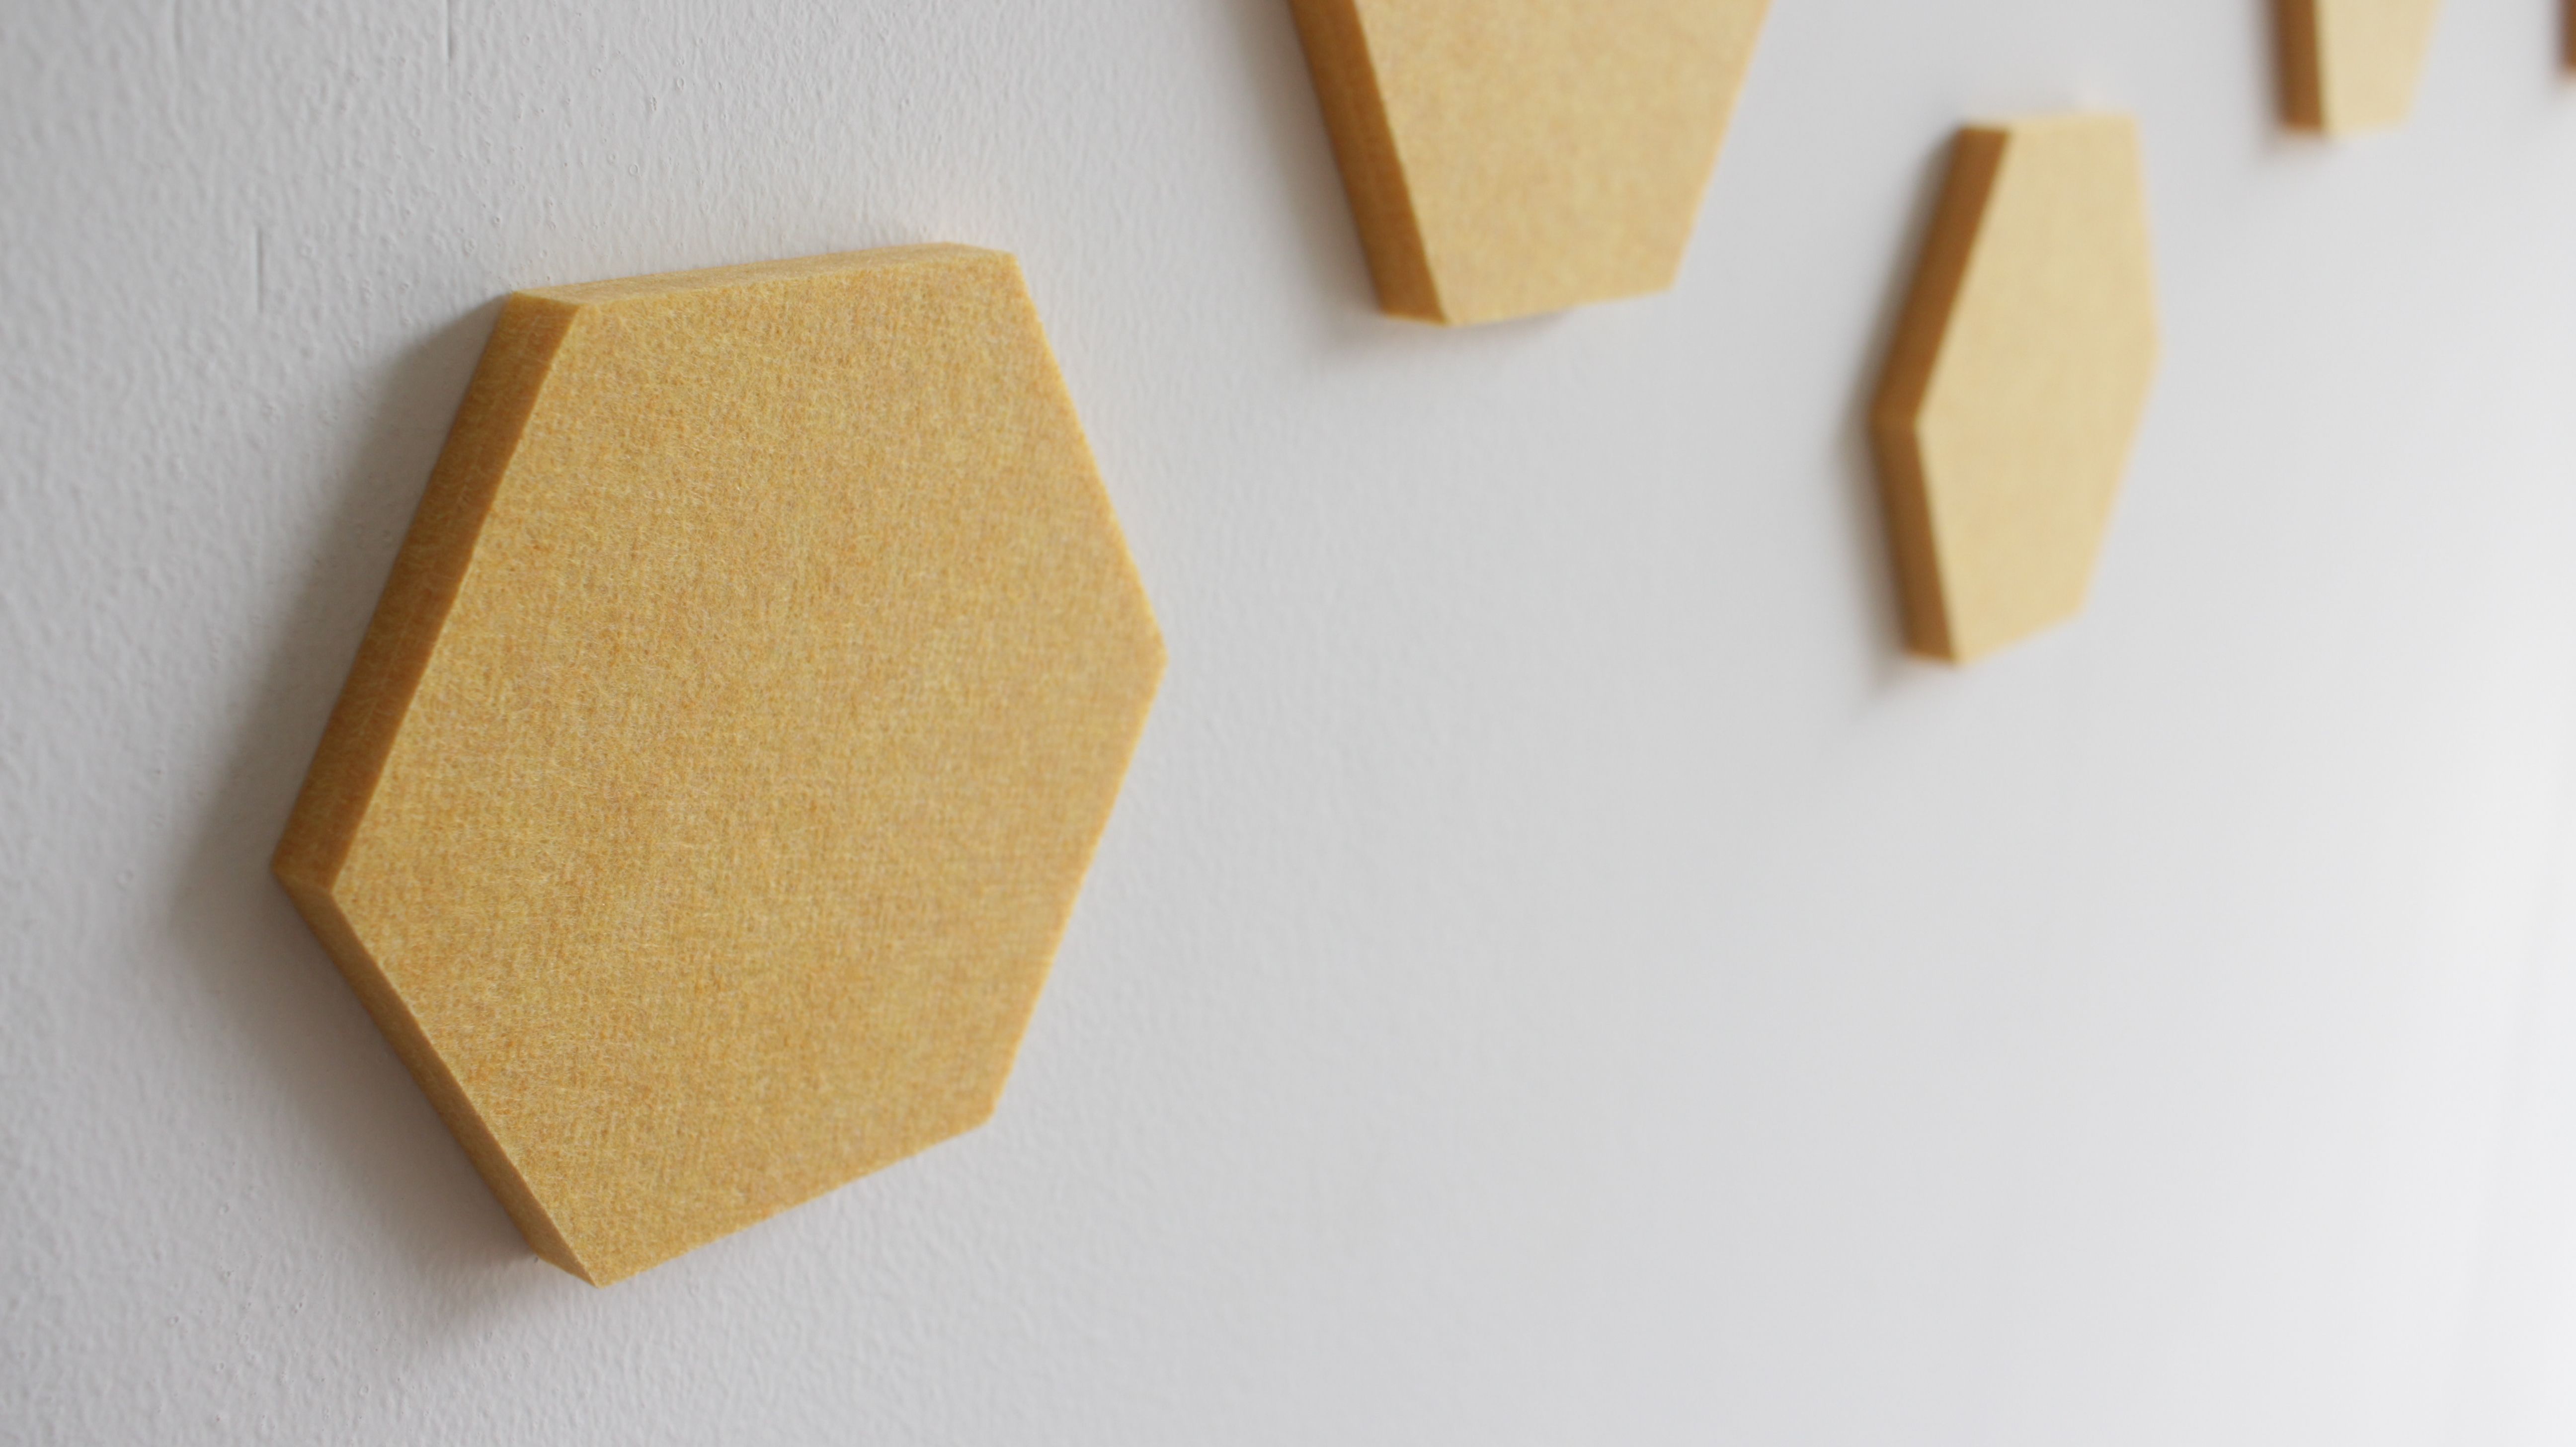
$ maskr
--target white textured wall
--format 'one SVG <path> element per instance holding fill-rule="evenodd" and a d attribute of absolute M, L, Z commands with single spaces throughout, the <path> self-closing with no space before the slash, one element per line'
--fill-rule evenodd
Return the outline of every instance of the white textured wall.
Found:
<path fill-rule="evenodd" d="M 553 3 L 549 0 L 8 0 L 0 17 L 0 1440 L 39 1442 L 397 1442 L 2272 1444 L 2565 1443 L 2576 1428 L 2576 97 L 2553 76 L 2553 0 L 2452 0 L 2413 128 L 2331 150 L 2276 133 L 2260 0 L 1780 0 L 1680 289 L 1666 297 L 1460 334 L 1378 319 L 1282 0 Z M 508 288 L 939 238 L 1020 253 L 1172 641 L 1170 679 L 1000 1118 L 984 1131 L 604 1293 L 533 1260 L 263 868 L 487 325 Z M 2083 102 L 2142 114 L 2161 254 L 2167 362 L 2088 618 L 1969 673 L 1904 662 L 1858 421 L 1954 120 Z"/>

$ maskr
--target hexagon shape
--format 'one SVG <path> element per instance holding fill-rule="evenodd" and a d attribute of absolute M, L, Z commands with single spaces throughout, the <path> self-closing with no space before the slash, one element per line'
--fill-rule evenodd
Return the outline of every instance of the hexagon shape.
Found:
<path fill-rule="evenodd" d="M 1665 289 L 1674 281 L 1765 15 L 1769 0 L 1486 0 L 1292 0 L 1309 63 L 1384 311 L 1444 323 L 1484 322 Z"/>
<path fill-rule="evenodd" d="M 2070 116 L 1963 129 L 1872 419 L 1912 649 L 1964 663 L 2079 612 L 2153 379 L 2159 349 L 2147 213 L 2135 123 L 2122 116 Z"/>
<path fill-rule="evenodd" d="M 1002 253 L 935 245 L 526 292 L 506 302 L 279 849 L 275 871 L 540 1256 L 604 1285 L 981 1123 L 995 1104 L 1157 685 L 1164 657 L 1158 631 L 1015 262 Z"/>
<path fill-rule="evenodd" d="M 2409 116 L 2439 11 L 2439 0 L 2277 0 L 2284 108 L 2291 126 L 2330 135 L 2342 135 L 2399 125 Z"/>

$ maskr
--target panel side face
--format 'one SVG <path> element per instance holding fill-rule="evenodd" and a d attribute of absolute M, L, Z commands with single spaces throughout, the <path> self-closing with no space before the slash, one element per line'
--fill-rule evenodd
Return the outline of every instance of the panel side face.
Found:
<path fill-rule="evenodd" d="M 1576 0 L 1356 0 L 1444 321 L 1486 321 L 1663 289 L 1675 275 L 1766 12 L 1768 0 L 1638 0 L 1609 8 Z"/>
<path fill-rule="evenodd" d="M 2136 130 L 2124 117 L 2070 117 L 2018 123 L 2012 127 L 1918 425 L 1933 535 L 1956 658 L 1974 659 L 2079 611 L 2151 384 L 2158 350 L 2150 245 Z"/>
<path fill-rule="evenodd" d="M 1381 309 L 1392 314 L 1437 322 L 1444 313 L 1428 266 L 1401 159 L 1389 130 L 1386 107 L 1354 0 L 1292 0 L 1292 10 Z"/>
<path fill-rule="evenodd" d="M 627 1275 L 977 1124 L 991 1112 L 1160 673 L 1161 643 L 1014 265 L 992 252 L 814 277 L 795 287 L 700 288 L 584 306 L 505 484 L 341 882 L 340 898 L 467 1096 L 598 1281 Z"/>
<path fill-rule="evenodd" d="M 272 862 L 272 869 L 373 1019 L 529 1242 L 544 1259 L 578 1275 L 585 1269 L 478 1117 L 467 1097 L 335 897 L 340 875 L 374 800 L 386 764 L 469 565 L 492 503 L 574 314 L 568 306 L 522 293 L 507 300 L 469 385 Z"/>
<path fill-rule="evenodd" d="M 2007 139 L 2003 130 L 1968 126 L 1956 138 L 1941 195 L 1873 407 L 1872 435 L 1898 579 L 1908 648 L 1918 653 L 1947 660 L 1955 653 L 1932 528 L 1920 427 L 1924 405 L 1985 215 Z"/>
<path fill-rule="evenodd" d="M 2320 0 L 2275 0 L 2274 12 L 2283 116 L 2292 127 L 2321 132 L 2327 127 L 2317 9 Z"/>
<path fill-rule="evenodd" d="M 282 879 L 327 891 L 355 834 L 394 738 L 465 572 L 496 489 L 521 436 L 572 315 L 569 307 L 521 294 L 507 301 L 483 352 L 326 729 L 273 862 Z"/>
<path fill-rule="evenodd" d="M 596 1282 L 590 1268 L 566 1241 L 506 1150 L 492 1134 L 444 1058 L 434 1048 L 406 1000 L 396 992 L 332 894 L 291 876 L 282 881 L 311 929 L 339 965 L 368 1012 L 530 1246 L 543 1259 L 576 1276 Z"/>

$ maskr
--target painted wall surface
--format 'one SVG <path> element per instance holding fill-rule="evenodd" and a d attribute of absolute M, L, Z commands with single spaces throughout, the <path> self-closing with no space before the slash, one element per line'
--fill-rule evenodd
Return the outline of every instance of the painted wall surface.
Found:
<path fill-rule="evenodd" d="M 2334 147 L 2281 134 L 2259 0 L 1781 0 L 1674 294 L 1464 333 L 1379 318 L 1282 0 L 560 4 L 549 0 L 10 0 L 0 47 L 0 1427 L 9 1442 L 2525 1444 L 2576 1435 L 2576 165 L 2553 0 L 2453 0 L 2408 130 Z M 925 239 L 1007 247 L 1022 258 L 1171 641 L 1170 678 L 1000 1117 L 983 1131 L 604 1293 L 534 1260 L 265 872 L 266 859 L 502 293 L 514 288 Z M 2139 113 L 2161 261 L 2166 363 L 2086 618 L 1966 673 L 1903 660 L 1862 419 L 1956 121 L 2082 103 Z"/>

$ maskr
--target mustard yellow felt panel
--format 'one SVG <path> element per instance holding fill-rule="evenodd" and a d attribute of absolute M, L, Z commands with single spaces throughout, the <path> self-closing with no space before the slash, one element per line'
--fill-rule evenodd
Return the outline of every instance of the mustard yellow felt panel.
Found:
<path fill-rule="evenodd" d="M 506 302 L 279 850 L 275 870 L 538 1253 L 595 1284 L 627 1276 L 981 1123 L 992 1112 L 1156 687 L 1164 657 L 1157 629 L 1015 262 L 1001 253 L 934 245 L 521 293 Z"/>
<path fill-rule="evenodd" d="M 1964 129 L 1872 419 L 1913 649 L 1937 657 L 1966 662 L 2079 612 L 2153 379 L 2159 347 L 2143 176 L 2134 123 L 2122 116 L 2070 116 Z"/>
<path fill-rule="evenodd" d="M 2334 136 L 2399 125 L 2409 115 L 2439 10 L 2439 0 L 2277 0 L 2285 113 L 2293 126 Z"/>
<path fill-rule="evenodd" d="M 1448 323 L 1482 322 L 1663 289 L 1673 283 L 1769 3 L 1765 0 L 1291 0 L 1383 309 L 1394 314 Z"/>

